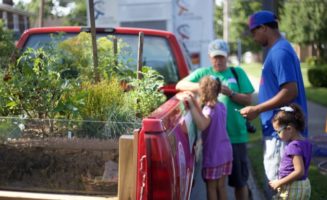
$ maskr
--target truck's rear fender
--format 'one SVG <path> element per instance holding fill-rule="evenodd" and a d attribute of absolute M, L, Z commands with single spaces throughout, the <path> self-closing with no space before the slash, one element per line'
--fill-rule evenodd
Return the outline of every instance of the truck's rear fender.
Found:
<path fill-rule="evenodd" d="M 139 134 L 138 146 L 137 179 L 136 187 L 137 191 L 137 199 L 163 199 L 167 200 L 172 199 L 188 199 L 191 187 L 194 168 L 194 155 L 193 146 L 196 134 L 194 130 L 192 119 L 189 112 L 186 108 L 185 104 L 173 97 L 155 111 L 148 117 L 142 120 L 142 128 Z"/>

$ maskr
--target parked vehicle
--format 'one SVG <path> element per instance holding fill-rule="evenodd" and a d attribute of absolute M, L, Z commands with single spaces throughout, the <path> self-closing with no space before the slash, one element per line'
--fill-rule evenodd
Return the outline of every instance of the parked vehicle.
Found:
<path fill-rule="evenodd" d="M 194 169 L 194 153 L 193 146 L 196 136 L 196 130 L 186 104 L 173 96 L 177 93 L 174 85 L 181 79 L 189 74 L 190 63 L 188 57 L 174 35 L 170 32 L 157 30 L 134 28 L 97 28 L 97 37 L 101 36 L 112 35 L 127 42 L 131 47 L 135 61 L 129 67 L 133 68 L 136 67 L 138 36 L 140 32 L 144 32 L 143 64 L 151 67 L 164 76 L 166 83 L 162 89 L 170 98 L 147 117 L 143 118 L 142 123 L 136 134 L 137 145 L 136 160 L 136 165 L 135 184 L 131 183 L 135 189 L 135 193 L 131 194 L 131 198 L 140 200 L 163 199 L 167 200 L 171 199 L 189 199 L 190 195 Z M 35 28 L 27 30 L 21 37 L 16 46 L 23 51 L 28 48 L 38 48 L 44 46 L 50 41 L 53 34 L 61 33 L 61 38 L 65 39 L 75 36 L 81 32 L 89 32 L 90 28 L 76 27 L 46 27 L 42 28 Z M 121 186 L 121 190 L 128 189 Z"/>

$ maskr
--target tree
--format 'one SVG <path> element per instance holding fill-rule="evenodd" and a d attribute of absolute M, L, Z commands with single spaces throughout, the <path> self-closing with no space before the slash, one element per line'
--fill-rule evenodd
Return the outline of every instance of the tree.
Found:
<path fill-rule="evenodd" d="M 12 31 L 5 28 L 4 24 L 0 18 L 0 68 L 2 69 L 7 68 L 7 67 L 11 61 L 11 56 L 12 58 L 15 48 L 14 39 Z"/>
<path fill-rule="evenodd" d="M 75 1 L 75 6 L 73 10 L 67 15 L 65 20 L 64 23 L 66 25 L 71 25 L 86 26 L 87 24 L 87 7 L 85 1 Z"/>
<path fill-rule="evenodd" d="M 20 9 L 25 10 L 31 13 L 34 13 L 35 15 L 30 16 L 31 24 L 35 24 L 36 25 L 39 19 L 39 15 L 38 17 L 40 6 L 40 0 L 35 1 L 31 1 L 28 3 L 24 2 L 23 0 L 19 0 L 14 6 Z M 54 4 L 52 0 L 44 0 L 44 4 L 43 17 L 45 18 L 50 17 L 55 15 L 51 13 L 54 6 Z"/>
<path fill-rule="evenodd" d="M 251 37 L 248 27 L 248 17 L 255 12 L 261 9 L 262 9 L 262 2 L 259 0 L 248 1 L 240 0 L 233 0 L 231 6 L 231 15 L 230 36 L 230 40 L 232 43 L 236 43 L 239 39 L 241 40 L 242 48 L 243 49 L 247 51 L 252 51 L 256 52 L 260 50 L 261 50 L 260 46 L 254 43 Z"/>
<path fill-rule="evenodd" d="M 64 19 L 64 24 L 67 25 L 86 25 L 86 1 L 76 0 L 44 0 L 44 6 L 43 17 L 46 18 L 55 17 Z M 14 7 L 16 7 L 20 9 L 25 10 L 31 13 L 39 13 L 40 5 L 40 0 L 35 1 L 31 1 L 28 3 L 22 0 L 18 0 Z M 32 15 L 31 18 L 32 24 L 36 24 L 37 20 L 38 22 L 39 16 L 37 15 Z M 63 12 L 63 8 L 67 8 L 67 7 L 71 8 L 70 12 L 68 14 Z"/>
<path fill-rule="evenodd" d="M 262 4 L 260 0 L 247 1 L 241 0 L 233 0 L 231 4 L 231 14 L 230 35 L 229 37 L 231 45 L 230 45 L 232 53 L 236 51 L 236 44 L 240 38 L 242 45 L 242 49 L 245 49 L 247 51 L 258 51 L 262 49 L 259 46 L 253 42 L 249 32 L 247 22 L 248 24 L 248 16 L 254 12 L 261 9 Z M 215 15 L 215 32 L 218 37 L 223 37 L 223 6 L 216 6 Z"/>
<path fill-rule="evenodd" d="M 285 32 L 288 39 L 292 42 L 300 44 L 302 46 L 307 45 L 311 45 L 318 50 L 321 59 L 327 62 L 327 46 L 326 48 L 327 40 L 327 1 L 298 0 L 296 1 L 285 1 L 284 6 L 280 10 L 281 16 L 280 27 L 281 31 Z"/>
<path fill-rule="evenodd" d="M 215 8 L 214 25 L 215 33 L 217 37 L 222 38 L 223 36 L 223 7 L 217 5 Z"/>

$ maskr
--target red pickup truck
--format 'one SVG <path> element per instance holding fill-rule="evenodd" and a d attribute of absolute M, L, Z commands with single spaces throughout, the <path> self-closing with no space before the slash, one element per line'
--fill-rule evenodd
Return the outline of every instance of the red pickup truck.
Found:
<path fill-rule="evenodd" d="M 178 199 L 189 199 L 194 170 L 194 153 L 193 146 L 196 136 L 196 129 L 193 124 L 191 116 L 184 103 L 173 96 L 176 94 L 175 84 L 181 79 L 189 74 L 190 64 L 188 57 L 183 47 L 172 33 L 165 31 L 135 28 L 97 28 L 97 36 L 113 35 L 127 42 L 132 48 L 136 59 L 137 55 L 138 36 L 139 32 L 144 32 L 143 64 L 152 67 L 164 76 L 166 85 L 162 89 L 170 98 L 147 117 L 142 120 L 142 124 L 137 134 L 137 146 L 135 194 L 132 194 L 132 199 L 144 200 L 159 199 L 169 200 Z M 90 28 L 76 27 L 46 27 L 42 28 L 35 28 L 25 31 L 18 42 L 17 47 L 23 50 L 27 48 L 38 48 L 43 46 L 50 41 L 52 34 L 61 33 L 63 39 L 75 36 L 81 32 L 90 32 Z"/>

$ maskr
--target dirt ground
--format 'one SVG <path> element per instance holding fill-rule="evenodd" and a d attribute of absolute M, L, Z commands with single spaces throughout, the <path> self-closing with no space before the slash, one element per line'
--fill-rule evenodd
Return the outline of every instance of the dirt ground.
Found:
<path fill-rule="evenodd" d="M 118 170 L 118 141 L 91 139 L 81 139 L 54 138 L 50 139 L 24 139 L 8 141 L 0 145 L 0 189 L 62 193 L 97 194 L 117 194 Z"/>

